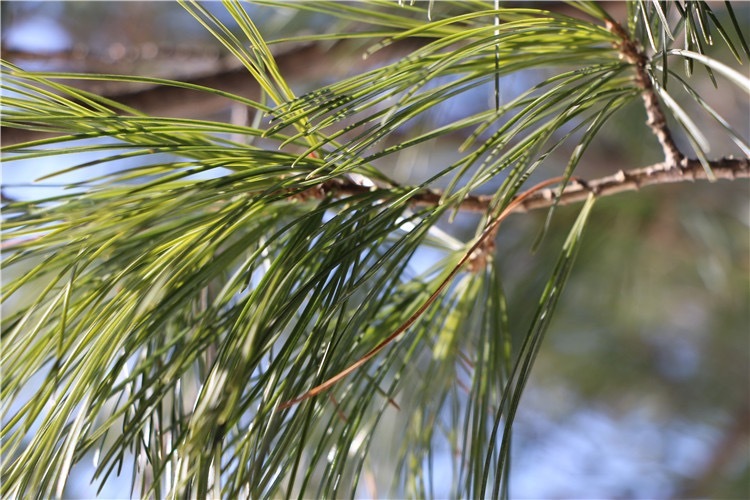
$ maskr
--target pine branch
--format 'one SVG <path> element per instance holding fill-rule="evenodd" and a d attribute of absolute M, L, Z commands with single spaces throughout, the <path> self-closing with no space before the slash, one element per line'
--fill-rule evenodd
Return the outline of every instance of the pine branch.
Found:
<path fill-rule="evenodd" d="M 527 212 L 532 210 L 548 208 L 553 205 L 565 205 L 583 202 L 591 191 L 598 197 L 608 196 L 627 191 L 634 191 L 646 186 L 653 185 L 684 182 L 692 182 L 698 180 L 710 180 L 701 162 L 695 159 L 685 159 L 681 169 L 674 169 L 671 164 L 665 162 L 626 171 L 621 170 L 612 175 L 588 181 L 575 179 L 560 191 L 555 189 L 544 189 L 528 197 L 514 208 L 513 212 Z M 313 197 L 318 198 L 326 196 L 343 197 L 361 194 L 379 189 L 340 179 L 333 179 L 301 194 L 302 197 Z M 724 158 L 708 163 L 716 179 L 733 180 L 743 178 L 750 178 L 750 158 Z M 460 210 L 485 213 L 489 210 L 493 196 L 483 195 L 472 195 L 465 197 L 460 206 Z M 444 193 L 438 190 L 426 190 L 415 193 L 410 200 L 412 206 L 434 206 L 440 204 Z"/>
<path fill-rule="evenodd" d="M 608 196 L 623 192 L 632 191 L 651 185 L 712 180 L 708 176 L 700 161 L 695 159 L 687 159 L 684 168 L 676 169 L 665 163 L 659 163 L 645 167 L 625 171 L 621 170 L 612 175 L 588 181 L 576 177 L 563 188 L 562 192 L 558 189 L 544 189 L 533 193 L 514 205 L 510 213 L 523 213 L 535 210 L 548 208 L 554 205 L 566 205 L 584 202 L 590 192 L 599 197 Z M 387 188 L 380 188 L 364 185 L 353 181 L 336 178 L 306 190 L 289 198 L 297 201 L 314 198 L 321 199 L 327 196 L 342 198 L 358 195 L 381 189 L 384 195 L 391 191 Z M 708 163 L 716 179 L 736 180 L 750 177 L 750 158 L 724 158 Z M 467 212 L 488 213 L 493 197 L 486 195 L 469 195 L 461 202 L 459 209 Z M 425 190 L 414 193 L 410 199 L 410 204 L 415 207 L 440 205 L 444 192 L 437 190 Z M 0 244 L 0 248 L 6 250 L 20 243 L 28 242 L 29 238 L 8 240 Z M 12 203 L 18 201 L 4 197 L 3 203 Z"/>
<path fill-rule="evenodd" d="M 75 166 L 80 169 L 131 156 L 176 153 L 181 160 L 122 171 L 90 193 L 65 195 L 43 204 L 1 197 L 21 238 L 0 243 L 0 249 L 12 248 L 14 266 L 38 257 L 41 263 L 13 280 L 10 293 L 34 293 L 37 282 L 52 282 L 7 322 L 10 405 L 25 398 L 17 387 L 47 372 L 43 387 L 15 415 L 2 440 L 11 460 L 0 495 L 60 495 L 72 465 L 92 449 L 103 452 L 93 479 L 104 481 L 129 448 L 144 479 L 142 496 L 222 496 L 278 496 L 284 489 L 302 496 L 352 496 L 377 449 L 369 447 L 385 409 L 403 389 L 406 419 L 396 477 L 402 496 L 426 496 L 416 483 L 435 474 L 422 468 L 441 439 L 455 452 L 452 496 L 507 496 L 511 426 L 537 353 L 570 274 L 594 199 L 655 184 L 702 180 L 750 178 L 750 158 L 686 159 L 674 142 L 661 106 L 678 118 L 670 97 L 655 78 L 651 61 L 631 33 L 612 21 L 607 29 L 527 9 L 508 11 L 509 21 L 501 29 L 474 13 L 431 24 L 388 12 L 397 6 L 385 3 L 372 10 L 372 23 L 387 43 L 375 55 L 396 44 L 433 45 L 378 73 L 365 72 L 294 100 L 282 74 L 305 75 L 332 70 L 310 59 L 326 46 L 313 45 L 276 58 L 238 1 L 224 5 L 246 36 L 240 40 L 197 1 L 185 5 L 258 75 L 252 80 L 243 68 L 223 78 L 208 74 L 199 84 L 217 90 L 216 95 L 162 86 L 116 98 L 151 116 L 169 108 L 188 115 L 227 97 L 219 89 L 243 96 L 267 92 L 278 105 L 283 124 L 266 130 L 248 126 L 243 131 L 259 143 L 236 144 L 211 134 L 241 131 L 200 120 L 167 120 L 107 114 L 107 106 L 72 89 L 69 102 L 40 91 L 35 104 L 19 103 L 15 125 L 63 130 L 59 120 L 71 120 L 70 132 L 93 133 L 130 143 L 134 150 Z M 585 201 L 537 300 L 522 301 L 534 313 L 527 329 L 509 322 L 500 266 L 493 265 L 495 233 L 505 215 Z M 509 124 L 481 114 L 430 131 L 377 154 L 370 148 L 414 118 L 484 81 L 490 68 L 498 76 L 552 64 L 577 65 L 575 71 L 551 77 L 502 109 Z M 572 176 L 581 157 L 607 119 L 641 93 L 649 124 L 664 152 L 663 162 L 586 181 Z M 495 127 L 498 133 L 473 135 L 480 144 L 476 155 L 442 170 L 440 178 L 461 169 L 446 191 L 398 184 L 348 158 L 396 156 L 402 149 L 474 126 Z M 423 245 L 440 240 L 432 231 L 445 207 L 483 213 L 475 239 L 448 245 L 438 271 L 414 275 L 407 265 Z M 563 174 L 521 192 L 534 169 L 579 129 L 583 134 Z M 69 147 L 64 140 L 7 149 L 20 160 L 48 156 L 41 146 L 53 145 L 52 154 L 101 151 L 99 146 Z M 497 205 L 498 197 L 468 194 L 507 174 L 507 185 L 522 193 Z M 357 20 L 369 13 L 357 5 L 317 1 L 314 8 Z M 347 383 L 328 395 L 331 402 L 272 413 L 326 390 L 351 373 Z M 185 177 L 195 165 L 238 167 L 209 180 L 193 182 Z M 405 194 L 411 207 L 434 207 L 407 220 L 401 204 L 378 203 Z M 44 86 L 41 82 L 68 76 L 18 75 L 30 91 Z M 598 22 L 603 14 L 592 2 L 575 3 Z M 298 152 L 306 139 L 319 136 L 325 147 Z M 486 157 L 477 177 L 459 185 L 473 165 Z M 110 416 L 101 422 L 101 409 L 106 400 L 117 400 Z M 384 94 L 400 99 L 389 111 L 381 107 Z M 444 85 L 437 78 L 465 74 L 467 79 Z M 63 390 L 53 412 L 41 404 Z M 325 199 L 323 203 L 294 207 L 295 200 Z M 410 36 L 416 32 L 435 37 L 434 45 Z M 502 47 L 502 66 L 486 55 Z M 376 355 L 380 364 L 352 373 Z M 356 182 L 364 172 L 380 183 Z M 466 387 L 467 396 L 454 397 L 453 387 Z M 490 31 L 498 40 L 481 47 Z M 175 411 L 162 410 L 171 400 Z"/>

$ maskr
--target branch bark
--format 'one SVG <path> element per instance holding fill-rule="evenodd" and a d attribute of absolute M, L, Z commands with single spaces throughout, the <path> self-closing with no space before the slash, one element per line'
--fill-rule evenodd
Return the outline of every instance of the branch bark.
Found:
<path fill-rule="evenodd" d="M 573 179 L 562 189 L 544 189 L 528 197 L 516 206 L 513 212 L 517 213 L 546 208 L 556 205 L 566 205 L 584 201 L 590 192 L 600 197 L 628 191 L 633 191 L 650 185 L 711 180 L 700 161 L 695 159 L 685 159 L 682 168 L 676 169 L 670 164 L 665 162 L 626 171 L 621 170 L 612 175 L 588 181 Z M 733 180 L 750 177 L 750 158 L 725 158 L 708 162 L 715 179 Z M 319 196 L 327 195 L 342 197 L 383 189 L 385 194 L 388 188 L 373 188 L 350 181 L 335 179 L 316 187 Z M 459 208 L 464 211 L 486 213 L 489 209 L 493 197 L 486 195 L 473 195 L 465 197 Z M 436 190 L 428 190 L 415 193 L 409 201 L 414 206 L 434 206 L 441 203 L 443 193 Z"/>
<path fill-rule="evenodd" d="M 658 140 L 663 150 L 665 161 L 671 169 L 682 165 L 684 156 L 677 146 L 667 125 L 666 117 L 661 107 L 648 71 L 649 59 L 643 51 L 636 40 L 632 39 L 621 25 L 612 21 L 606 21 L 606 28 L 620 38 L 621 42 L 615 46 L 627 61 L 634 65 L 636 75 L 635 82 L 642 90 L 642 97 L 647 116 L 646 122 Z"/>

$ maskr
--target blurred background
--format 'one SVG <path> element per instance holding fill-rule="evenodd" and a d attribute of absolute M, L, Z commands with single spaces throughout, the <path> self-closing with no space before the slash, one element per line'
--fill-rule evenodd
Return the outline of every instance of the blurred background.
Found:
<path fill-rule="evenodd" d="M 707 183 L 663 185 L 600 200 L 595 206 L 574 271 L 543 345 L 516 419 L 511 494 L 512 498 L 750 498 L 750 199 L 747 181 Z M 195 82 L 255 98 L 258 91 L 248 75 L 193 18 L 172 2 L 2 2 L 2 57 L 26 69 L 147 75 Z M 577 208 L 559 208 L 546 243 L 533 253 L 532 246 L 545 221 L 546 212 L 515 215 L 504 223 L 496 245 L 513 323 L 526 326 Z M 387 63 L 409 52 L 416 40 L 397 44 L 364 61 L 361 55 L 370 42 L 351 41 L 273 45 L 282 72 L 298 95 L 372 66 Z M 631 106 L 614 116 L 585 155 L 576 175 L 590 179 L 659 162 L 661 151 L 646 125 L 642 106 Z M 213 96 L 143 86 L 89 82 L 85 87 L 151 114 L 247 122 L 247 111 Z M 409 149 L 379 166 L 399 182 L 418 182 L 455 159 L 465 136 L 457 133 L 436 144 Z M 67 166 L 58 157 L 2 166 L 2 193 L 4 197 L 26 199 L 48 196 L 78 179 L 70 176 L 37 183 L 37 178 Z M 250 5 L 245 8 L 269 39 L 322 32 L 342 27 L 322 15 Z M 717 92 L 702 68 L 697 68 L 692 81 L 705 99 L 746 139 L 750 134 L 749 97 L 721 80 Z M 408 135 L 493 105 L 493 88 L 481 87 L 459 96 L 402 130 Z M 684 104 L 711 143 L 714 157 L 742 154 L 710 119 L 685 100 Z M 93 498 L 100 485 L 89 483 L 90 461 L 78 466 L 65 494 L 70 498 Z M 537 81 L 539 76 L 522 73 L 501 80 L 501 98 L 510 99 Z M 104 498 L 129 497 L 129 470 L 110 479 L 97 496 Z M 466 215 L 442 228 L 465 240 L 473 234 L 476 218 Z M 557 152 L 539 178 L 561 174 L 573 146 Z M 750 36 L 750 3 L 734 4 L 742 26 Z M 4 144 L 37 138 L 34 134 L 3 129 Z M 620 21 L 626 15 L 623 3 L 607 2 L 605 6 Z M 570 8 L 557 2 L 524 3 L 570 13 Z M 219 4 L 209 4 L 223 22 L 232 23 Z M 676 129 L 677 143 L 689 152 L 688 140 Z M 720 50 L 711 54 L 732 65 L 731 55 Z M 85 160 L 70 156 L 71 166 Z M 127 161 L 107 168 L 127 168 Z M 717 17 L 727 17 L 717 4 Z"/>

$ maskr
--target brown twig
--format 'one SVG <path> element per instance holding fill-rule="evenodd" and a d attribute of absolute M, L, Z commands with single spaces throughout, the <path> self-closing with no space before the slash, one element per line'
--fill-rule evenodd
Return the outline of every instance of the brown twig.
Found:
<path fill-rule="evenodd" d="M 667 122 L 652 82 L 647 70 L 649 59 L 634 39 L 630 37 L 621 25 L 609 19 L 606 23 L 607 29 L 622 40 L 615 46 L 624 58 L 634 66 L 636 74 L 635 82 L 642 90 L 642 96 L 647 116 L 647 123 L 658 140 L 664 153 L 665 162 L 669 168 L 681 167 L 684 157 L 675 142 L 668 127 Z"/>
<path fill-rule="evenodd" d="M 567 184 L 563 190 L 546 189 L 539 191 L 528 197 L 514 207 L 515 213 L 547 208 L 554 204 L 563 205 L 583 202 L 590 191 L 600 197 L 639 189 L 650 185 L 702 180 L 711 180 L 700 161 L 693 159 L 685 159 L 681 169 L 675 169 L 668 163 L 659 163 L 641 168 L 618 172 L 612 175 L 584 182 L 580 181 Z M 335 178 L 305 192 L 318 198 L 328 195 L 336 197 L 343 197 L 366 193 L 378 189 Z M 750 158 L 725 158 L 708 163 L 715 178 L 731 180 L 742 178 L 750 178 Z M 459 207 L 462 211 L 486 213 L 494 197 L 487 195 L 471 195 L 464 198 Z M 415 193 L 410 200 L 411 206 L 436 206 L 442 202 L 443 193 L 436 190 L 426 190 Z M 384 196 L 389 192 L 387 188 L 383 188 Z"/>

